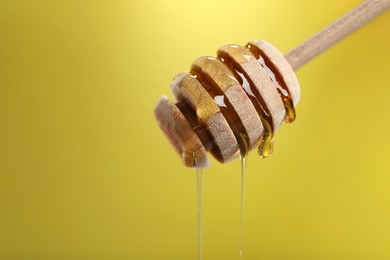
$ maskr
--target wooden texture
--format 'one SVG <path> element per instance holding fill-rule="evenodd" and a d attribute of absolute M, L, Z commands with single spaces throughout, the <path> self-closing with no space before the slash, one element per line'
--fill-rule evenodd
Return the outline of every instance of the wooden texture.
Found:
<path fill-rule="evenodd" d="M 185 166 L 193 168 L 206 168 L 210 166 L 210 160 L 208 159 L 207 152 L 204 147 L 198 136 L 192 128 L 187 120 L 178 108 L 166 96 L 162 96 L 154 109 L 155 117 L 161 129 L 176 151 L 182 159 L 182 162 Z"/>
<path fill-rule="evenodd" d="M 251 52 L 244 47 L 238 45 L 228 44 L 219 48 L 218 53 L 219 57 L 224 57 L 228 59 L 225 63 L 233 63 L 239 72 L 240 71 L 247 82 L 244 82 L 243 87 L 249 96 L 254 96 L 255 101 L 251 103 L 260 103 L 260 110 L 264 110 L 271 122 L 269 122 L 272 128 L 276 130 L 280 127 L 283 122 L 285 115 L 285 109 L 282 100 L 273 83 L 262 66 L 256 59 Z"/>
<path fill-rule="evenodd" d="M 244 134 L 247 138 L 249 147 L 252 148 L 256 146 L 263 132 L 263 127 L 260 118 L 255 109 L 252 103 L 239 83 L 230 70 L 219 60 L 212 57 L 200 57 L 193 62 L 192 69 L 200 74 L 208 80 L 211 85 L 210 87 L 216 89 L 220 95 L 221 99 L 220 101 L 216 100 L 220 107 L 226 107 L 226 108 L 231 116 L 235 115 L 238 117 L 234 117 L 234 122 L 229 122 L 232 127 L 233 123 L 241 133 L 237 134 Z M 238 137 L 238 141 L 240 144 L 240 137 Z M 240 149 L 244 149 L 241 145 Z M 209 92 L 214 90 L 209 89 Z"/>
<path fill-rule="evenodd" d="M 209 141 L 216 145 L 209 150 L 217 160 L 223 163 L 235 159 L 238 155 L 238 151 L 239 149 L 237 141 L 234 134 L 225 118 L 222 114 L 219 107 L 211 96 L 203 87 L 196 78 L 188 73 L 180 73 L 173 81 L 171 85 L 171 89 L 177 101 L 181 101 L 185 100 L 192 108 L 195 112 L 200 122 L 199 123 L 208 129 L 212 140 Z"/>
<path fill-rule="evenodd" d="M 369 0 L 364 2 L 319 32 L 286 54 L 286 58 L 295 71 L 312 59 L 333 45 L 370 21 L 386 10 L 390 7 L 390 0 Z"/>
<path fill-rule="evenodd" d="M 300 86 L 297 78 L 291 66 L 281 52 L 275 47 L 269 43 L 261 40 L 257 40 L 253 41 L 250 41 L 250 43 L 257 48 L 257 49 L 264 58 L 268 58 L 268 60 L 272 65 L 275 71 L 272 72 L 279 75 L 278 80 L 283 81 L 279 84 L 281 84 L 286 87 L 291 96 L 293 102 L 294 108 L 298 104 L 300 96 Z"/>

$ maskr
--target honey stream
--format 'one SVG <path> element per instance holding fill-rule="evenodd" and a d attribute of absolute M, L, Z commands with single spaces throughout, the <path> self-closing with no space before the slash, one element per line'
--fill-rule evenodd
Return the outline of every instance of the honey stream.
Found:
<path fill-rule="evenodd" d="M 200 169 L 196 170 L 196 175 L 197 203 L 197 228 L 198 228 L 197 232 L 198 238 L 197 236 L 198 242 L 198 260 L 202 260 L 203 252 L 203 172 L 204 174 L 203 169 Z"/>
<path fill-rule="evenodd" d="M 246 140 L 246 137 L 242 134 L 240 134 L 241 137 L 245 145 L 245 150 L 240 152 L 240 156 L 241 176 L 241 195 L 240 204 L 241 202 L 240 211 L 240 224 L 239 229 L 240 227 L 240 232 L 239 237 L 240 235 L 239 242 L 240 250 L 239 252 L 240 256 L 240 260 L 242 260 L 243 252 L 243 229 L 244 209 L 244 204 L 245 184 L 246 170 L 248 154 L 249 150 L 249 146 Z"/>

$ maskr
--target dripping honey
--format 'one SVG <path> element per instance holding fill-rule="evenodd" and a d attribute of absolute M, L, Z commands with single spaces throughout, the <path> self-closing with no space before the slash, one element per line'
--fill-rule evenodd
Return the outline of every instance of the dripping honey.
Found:
<path fill-rule="evenodd" d="M 240 84 L 255 108 L 260 118 L 263 125 L 263 133 L 261 137 L 258 141 L 258 153 L 261 158 L 268 158 L 273 152 L 273 144 L 274 130 L 273 121 L 262 97 L 249 76 L 240 67 L 236 62 L 223 52 L 219 51 L 217 59 L 223 62 L 230 70 L 239 84 Z M 246 147 L 249 142 L 247 133 L 241 123 L 238 115 L 222 91 L 221 92 L 216 84 L 207 74 L 203 73 L 201 68 L 193 65 L 190 72 L 193 77 L 197 79 L 214 100 L 219 107 L 221 112 L 229 124 L 234 134 L 239 145 L 241 156 L 244 156 L 245 152 L 252 147 Z M 295 120 L 296 114 L 290 93 L 281 75 L 266 55 L 255 45 L 248 43 L 245 48 L 250 51 L 267 73 L 276 88 L 282 99 L 286 112 L 284 121 L 289 124 Z M 185 101 L 181 101 L 176 104 L 201 140 L 207 151 L 212 152 L 216 159 L 223 162 L 222 154 L 218 147 L 214 142 L 206 126 L 197 119 L 196 112 L 193 108 L 187 105 Z M 184 151 L 183 155 L 184 159 L 193 155 Z M 242 137 L 246 138 L 245 143 Z"/>
<path fill-rule="evenodd" d="M 241 196 L 240 201 L 241 205 L 240 210 L 240 227 L 239 225 L 240 231 L 240 241 L 239 239 L 240 245 L 239 243 L 240 249 L 239 253 L 240 255 L 240 260 L 242 259 L 243 251 L 243 230 L 244 210 L 244 202 L 246 171 L 247 161 L 249 149 L 249 145 L 246 141 L 246 137 L 242 134 L 240 134 L 241 137 L 243 141 L 246 145 L 246 149 L 245 152 L 240 153 L 240 157 L 241 175 Z"/>
<path fill-rule="evenodd" d="M 238 115 L 234 110 L 228 99 L 225 96 L 223 92 L 218 90 L 214 81 L 202 72 L 200 68 L 196 66 L 192 66 L 191 70 L 191 74 L 195 76 L 200 83 L 207 91 L 210 95 L 216 102 L 219 107 L 221 112 L 229 124 L 235 136 L 241 151 L 245 151 L 245 144 L 241 138 L 240 133 L 242 133 L 246 138 L 247 134 L 246 131 L 240 122 L 241 121 Z M 218 99 L 221 98 L 222 102 Z M 247 139 L 246 142 L 250 142 Z"/>
<path fill-rule="evenodd" d="M 212 151 L 216 155 L 221 154 L 217 145 L 215 145 L 213 140 L 210 136 L 208 129 L 199 121 L 194 111 L 187 103 L 183 101 L 178 101 L 176 105 L 185 117 L 201 141 L 207 151 Z M 182 153 L 182 161 L 184 162 L 188 160 L 194 160 L 195 156 L 193 150 L 186 150 L 184 147 Z M 193 164 L 195 166 L 195 160 Z"/>
<path fill-rule="evenodd" d="M 222 52 L 218 52 L 218 57 L 233 73 L 233 74 L 241 85 L 254 106 L 260 118 L 263 125 L 263 134 L 258 143 L 258 153 L 261 158 L 267 158 L 272 155 L 273 149 L 273 141 L 274 129 L 272 120 L 270 114 L 261 95 L 248 75 L 246 75 L 245 71 L 242 71 L 235 61 L 230 58 L 229 56 Z"/>
<path fill-rule="evenodd" d="M 197 189 L 196 187 L 197 195 L 197 222 L 198 228 L 197 233 L 198 243 L 198 260 L 202 260 L 203 256 L 203 169 L 200 169 L 196 170 L 196 183 Z"/>
<path fill-rule="evenodd" d="M 245 46 L 255 57 L 270 77 L 282 99 L 284 106 L 286 110 L 285 121 L 286 123 L 290 123 L 294 122 L 296 117 L 296 113 L 291 96 L 285 82 L 284 81 L 281 74 L 279 72 L 275 67 L 270 61 L 267 55 L 266 55 L 256 46 L 250 43 Z"/>

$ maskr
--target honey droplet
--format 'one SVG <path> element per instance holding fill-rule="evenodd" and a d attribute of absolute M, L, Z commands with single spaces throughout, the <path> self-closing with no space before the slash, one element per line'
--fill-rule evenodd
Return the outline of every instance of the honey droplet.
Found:
<path fill-rule="evenodd" d="M 291 98 L 285 97 L 282 99 L 286 110 L 286 113 L 284 121 L 286 123 L 291 123 L 295 121 L 296 117 L 296 112 L 293 104 Z"/>
<path fill-rule="evenodd" d="M 264 158 L 269 158 L 272 154 L 273 153 L 274 145 L 273 139 L 274 133 L 270 125 L 266 120 L 262 120 L 264 128 L 264 132 L 260 140 L 259 139 L 258 153 L 261 158 L 266 159 Z"/>
<path fill-rule="evenodd" d="M 263 136 L 260 141 L 260 145 L 258 147 L 258 153 L 261 158 L 266 159 L 264 158 L 269 158 L 272 154 L 273 153 L 274 143 L 273 138 L 269 135 L 263 135 Z"/>
<path fill-rule="evenodd" d="M 194 151 L 186 150 L 188 149 L 183 149 L 181 156 L 182 161 L 184 165 L 192 165 L 189 167 L 194 167 L 196 164 L 196 155 Z"/>

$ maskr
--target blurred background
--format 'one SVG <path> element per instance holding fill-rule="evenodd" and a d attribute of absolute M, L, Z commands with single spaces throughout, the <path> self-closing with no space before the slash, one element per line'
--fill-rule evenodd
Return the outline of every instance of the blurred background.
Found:
<path fill-rule="evenodd" d="M 42 1 L 2 0 L 0 4 L 0 259 L 197 259 L 195 171 L 185 168 L 159 129 L 153 117 L 153 107 L 163 93 L 172 98 L 169 86 L 171 79 L 179 72 L 188 70 L 192 61 L 201 55 L 214 55 L 218 47 L 225 43 L 245 43 L 252 39 L 263 39 L 272 43 L 285 53 L 359 3 L 358 0 L 339 1 L 279 0 L 217 0 L 115 1 L 93 0 Z M 390 259 L 390 164 L 389 151 L 390 139 L 389 102 L 390 12 L 388 12 L 297 71 L 301 86 L 301 100 L 297 108 L 297 121 L 291 125 L 285 125 L 276 133 L 274 156 L 267 160 L 260 159 L 254 151 L 248 159 L 244 225 L 244 259 Z M 205 171 L 204 202 L 204 259 L 238 259 L 239 243 L 240 171 L 239 160 L 223 165 L 213 161 L 212 167 Z"/>

